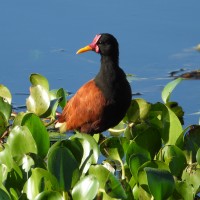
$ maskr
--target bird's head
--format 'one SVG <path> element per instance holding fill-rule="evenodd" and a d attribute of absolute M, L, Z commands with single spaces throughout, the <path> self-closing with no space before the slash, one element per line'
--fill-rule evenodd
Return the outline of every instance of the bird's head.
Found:
<path fill-rule="evenodd" d="M 96 35 L 91 44 L 88 45 L 78 50 L 77 53 L 78 54 L 88 51 L 95 51 L 96 53 L 100 53 L 102 55 L 108 56 L 113 55 L 117 55 L 117 57 L 119 53 L 118 50 L 118 43 L 116 39 L 113 35 L 106 33 L 102 33 L 104 34 L 100 34 Z"/>

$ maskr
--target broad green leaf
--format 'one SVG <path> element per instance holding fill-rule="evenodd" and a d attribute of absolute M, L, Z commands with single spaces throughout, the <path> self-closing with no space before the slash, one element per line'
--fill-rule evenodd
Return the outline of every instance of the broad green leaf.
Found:
<path fill-rule="evenodd" d="M 129 166 L 130 164 L 130 158 L 133 154 L 134 155 L 140 154 L 145 155 L 143 156 L 149 160 L 151 160 L 151 156 L 149 151 L 145 148 L 144 148 L 139 145 L 134 141 L 132 141 L 132 142 L 129 146 L 126 153 L 126 161 Z"/>
<path fill-rule="evenodd" d="M 38 150 L 34 139 L 28 128 L 24 126 L 15 126 L 11 131 L 9 135 L 7 140 L 7 144 L 8 144 L 13 157 L 18 156 L 23 156 L 24 154 L 31 153 L 37 153 Z"/>
<path fill-rule="evenodd" d="M 5 100 L 6 98 L 6 101 L 10 104 L 11 104 L 12 98 L 12 96 L 8 88 L 5 86 L 1 84 L 0 85 L 0 96 L 4 98 Z"/>
<path fill-rule="evenodd" d="M 200 168 L 195 168 L 191 166 L 191 167 L 186 168 L 183 172 L 182 177 L 182 181 L 186 181 L 189 184 L 193 186 L 193 190 L 195 195 L 198 191 L 199 193 L 200 185 Z"/>
<path fill-rule="evenodd" d="M 0 164 L 3 164 L 7 166 L 9 172 L 12 168 L 13 166 L 13 160 L 10 148 L 8 144 L 4 144 L 4 148 L 0 153 Z"/>
<path fill-rule="evenodd" d="M 45 113 L 48 109 L 50 105 L 50 102 L 49 91 L 45 88 L 40 85 L 35 85 L 37 86 L 31 86 L 30 89 L 30 95 L 27 99 L 26 102 L 27 110 L 30 112 L 34 113 L 39 116 Z"/>
<path fill-rule="evenodd" d="M 156 161 L 148 161 L 141 165 L 138 170 L 138 182 L 141 187 L 148 193 L 150 194 L 149 188 L 148 186 L 147 175 L 144 169 L 147 167 L 158 169 L 170 171 L 168 165 L 163 162 L 155 160 Z"/>
<path fill-rule="evenodd" d="M 172 92 L 177 85 L 182 81 L 182 78 L 178 78 L 168 83 L 164 88 L 162 92 L 162 99 L 164 103 L 170 102 L 169 101 L 170 97 Z"/>
<path fill-rule="evenodd" d="M 74 156 L 69 149 L 62 145 L 60 146 L 55 145 L 55 146 L 50 147 L 52 148 L 48 154 L 48 158 L 47 163 L 48 169 L 57 179 L 61 190 L 67 191 L 76 184 L 79 178 L 79 166 Z"/>
<path fill-rule="evenodd" d="M 46 128 L 43 123 L 39 117 L 32 113 L 27 113 L 23 118 L 21 124 L 24 126 L 28 127 L 36 143 L 38 151 L 38 155 L 42 156 L 40 157 L 44 157 L 46 156 L 49 149 L 50 144 L 48 132 L 47 132 Z"/>
<path fill-rule="evenodd" d="M 155 155 L 159 150 L 161 147 L 161 137 L 159 132 L 156 128 L 149 126 L 145 124 L 138 124 L 133 130 L 133 131 L 136 136 L 134 140 L 136 144 L 142 148 L 147 150 L 150 154 L 152 159 L 153 159 Z"/>
<path fill-rule="evenodd" d="M 98 160 L 99 156 L 99 149 L 98 145 L 93 137 L 89 135 L 80 133 L 77 132 L 76 134 L 70 137 L 70 140 L 72 140 L 76 138 L 79 139 L 80 142 L 83 148 L 83 155 L 80 167 L 80 169 L 82 173 L 86 173 L 88 170 L 91 164 L 96 164 Z"/>
<path fill-rule="evenodd" d="M 182 173 L 182 172 L 185 168 L 187 165 L 186 157 L 185 156 L 183 152 L 177 146 L 171 145 L 165 145 L 160 151 L 158 156 L 160 159 L 160 160 L 165 162 L 169 167 L 172 174 L 173 175 L 179 177 Z"/>
<path fill-rule="evenodd" d="M 23 189 L 23 193 L 27 193 L 26 194 L 28 198 L 29 199 L 33 199 L 40 193 L 44 191 L 54 190 L 58 190 L 58 183 L 56 179 L 51 173 L 46 170 L 39 168 L 34 168 L 36 169 L 32 169 L 32 173 L 30 177 L 25 184 Z"/>
<path fill-rule="evenodd" d="M 152 104 L 150 115 L 150 123 L 157 128 L 160 129 L 162 139 L 164 143 L 164 144 L 173 145 L 175 144 L 183 131 L 182 125 L 181 124 L 178 118 L 173 111 L 171 111 L 168 107 L 161 103 L 157 103 L 153 105 Z"/>
<path fill-rule="evenodd" d="M 0 111 L 4 116 L 7 121 L 9 120 L 11 113 L 12 109 L 10 104 L 9 103 L 5 101 L 3 97 L 0 97 Z"/>
<path fill-rule="evenodd" d="M 110 172 L 109 170 L 104 167 L 100 165 L 96 165 L 94 166 L 90 166 L 89 173 L 90 174 L 94 175 L 98 180 L 99 182 L 99 188 L 101 191 L 105 191 L 107 194 L 108 195 L 113 198 L 124 199 L 128 198 L 127 197 L 127 196 L 124 189 L 123 189 L 122 185 L 115 175 Z"/>
<path fill-rule="evenodd" d="M 176 190 L 174 195 L 172 196 L 176 195 L 176 198 L 174 199 L 192 200 L 194 199 L 194 193 L 192 185 L 191 186 L 188 182 L 182 181 L 176 181 L 176 185 L 175 190 Z"/>
<path fill-rule="evenodd" d="M 147 177 L 148 185 L 152 195 L 153 195 L 156 200 L 161 200 L 166 199 L 170 196 L 171 196 L 173 192 L 175 187 L 175 183 L 172 175 L 166 170 L 158 169 L 147 167 L 143 170 L 145 170 L 147 174 Z"/>
<path fill-rule="evenodd" d="M 53 191 L 46 191 L 39 193 L 35 198 L 34 200 L 64 200 L 62 196 L 59 192 Z"/>
<path fill-rule="evenodd" d="M 99 183 L 97 178 L 93 175 L 88 175 L 81 179 L 74 187 L 72 191 L 72 196 L 73 200 L 78 200 L 82 199 L 93 200 L 97 194 L 99 187 Z"/>
<path fill-rule="evenodd" d="M 51 148 L 49 150 L 48 154 L 51 154 L 52 151 L 54 151 L 54 148 L 59 147 L 64 147 L 68 149 L 72 153 L 76 160 L 79 165 L 80 165 L 82 160 L 83 154 L 83 148 L 81 143 L 79 139 L 80 138 L 75 138 L 70 140 L 68 139 L 59 141 L 53 144 Z"/>
<path fill-rule="evenodd" d="M 47 79 L 43 76 L 39 74 L 31 74 L 30 77 L 30 81 L 33 86 L 35 86 L 40 85 L 48 91 L 49 91 L 49 84 Z"/>
<path fill-rule="evenodd" d="M 139 120 L 144 119 L 147 115 L 151 106 L 149 103 L 148 103 L 143 99 L 134 99 L 133 101 L 132 99 L 131 105 L 128 110 L 125 117 L 124 117 L 123 121 L 128 122 L 135 122 Z"/>
<path fill-rule="evenodd" d="M 138 175 L 138 171 L 141 165 L 150 160 L 149 159 L 149 158 L 144 155 L 146 154 L 142 154 L 138 153 L 139 154 L 133 154 L 130 156 L 129 163 L 130 170 L 135 180 L 137 181 Z"/>

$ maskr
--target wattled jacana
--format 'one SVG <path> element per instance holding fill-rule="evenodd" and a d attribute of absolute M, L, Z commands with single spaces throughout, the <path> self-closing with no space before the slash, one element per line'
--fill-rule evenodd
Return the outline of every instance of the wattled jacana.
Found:
<path fill-rule="evenodd" d="M 96 35 L 92 43 L 85 47 L 77 51 L 77 54 L 92 50 L 101 55 L 101 63 L 100 70 L 96 77 L 85 84 L 80 88 L 77 92 L 67 103 L 63 111 L 58 120 L 56 127 L 60 127 L 60 131 L 63 132 L 70 130 L 77 130 L 83 133 L 93 134 L 102 132 L 118 124 L 122 119 L 126 113 L 130 105 L 132 95 L 130 86 L 127 80 L 124 72 L 119 66 L 119 54 L 118 43 L 115 37 L 107 33 Z"/>

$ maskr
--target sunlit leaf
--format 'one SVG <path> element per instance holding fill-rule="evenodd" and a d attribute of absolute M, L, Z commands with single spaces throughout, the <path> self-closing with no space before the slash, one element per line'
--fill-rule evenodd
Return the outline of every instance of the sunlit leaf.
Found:
<path fill-rule="evenodd" d="M 37 149 L 38 150 L 34 139 L 28 128 L 24 126 L 15 126 L 11 131 L 9 135 L 7 141 L 8 146 L 9 144 L 10 150 L 11 152 L 13 157 L 16 156 L 23 156 L 24 154 L 31 153 L 37 153 Z"/>
<path fill-rule="evenodd" d="M 13 160 L 10 148 L 8 144 L 4 144 L 4 148 L 0 153 L 0 164 L 2 164 L 6 165 L 9 171 L 12 169 L 13 165 Z"/>
<path fill-rule="evenodd" d="M 152 168 L 148 167 L 146 167 L 145 170 L 147 174 L 147 177 L 148 185 L 152 195 L 153 195 L 156 200 L 160 200 L 167 199 L 173 192 L 175 187 L 175 183 L 173 177 L 169 172 L 170 171 L 165 170 Z"/>
<path fill-rule="evenodd" d="M 50 105 L 50 102 L 49 91 L 45 88 L 40 85 L 35 85 L 37 86 L 31 86 L 30 89 L 30 95 L 27 99 L 26 102 L 27 110 L 30 112 L 32 112 L 39 116 L 45 113 L 48 109 Z"/>
<path fill-rule="evenodd" d="M 162 92 L 162 99 L 164 103 L 167 103 L 169 101 L 171 94 L 174 89 L 182 80 L 182 78 L 178 78 L 168 83 L 164 88 Z"/>
<path fill-rule="evenodd" d="M 9 103 L 5 101 L 3 97 L 0 97 L 0 110 L 1 112 L 4 116 L 7 121 L 9 120 L 11 113 L 12 109 L 10 104 Z"/>
<path fill-rule="evenodd" d="M 143 99 L 134 99 L 133 101 L 132 99 L 131 105 L 128 110 L 125 117 L 124 117 L 123 121 L 128 122 L 135 122 L 139 120 L 140 119 L 144 119 L 146 117 L 149 110 L 151 106 L 149 103 L 148 103 Z"/>
<path fill-rule="evenodd" d="M 168 107 L 161 103 L 157 103 L 153 105 L 152 104 L 150 115 L 150 121 L 152 124 L 154 126 L 159 129 L 160 129 L 162 139 L 165 144 L 174 145 L 177 141 L 183 131 L 182 125 L 181 124 L 178 118 L 173 111 L 171 111 Z"/>
<path fill-rule="evenodd" d="M 188 182 L 184 181 L 177 181 L 176 184 L 175 190 L 176 190 L 174 195 L 177 195 L 175 196 L 176 198 L 174 199 L 192 200 L 194 199 L 194 193 L 192 185 L 191 186 Z"/>
<path fill-rule="evenodd" d="M 63 200 L 63 199 L 62 195 L 58 192 L 54 191 L 45 191 L 40 193 L 35 197 L 35 199 L 33 200 Z"/>
<path fill-rule="evenodd" d="M 31 74 L 30 77 L 30 81 L 34 87 L 35 86 L 40 85 L 48 91 L 49 91 L 49 84 L 47 79 L 43 76 L 39 74 Z"/>
<path fill-rule="evenodd" d="M 97 194 L 99 187 L 99 183 L 97 178 L 93 175 L 88 175 L 81 179 L 74 187 L 72 191 L 72 196 L 73 200 L 78 200 L 82 199 L 93 200 L 94 198 Z"/>
<path fill-rule="evenodd" d="M 40 193 L 44 191 L 53 190 L 58 190 L 58 183 L 56 179 L 51 173 L 46 170 L 39 168 L 34 168 L 36 169 L 32 169 L 32 173 L 30 177 L 25 184 L 23 189 L 23 193 L 27 193 L 26 194 L 28 198 L 29 199 L 33 199 Z"/>
<path fill-rule="evenodd" d="M 89 174 L 91 174 L 95 176 L 98 179 L 99 183 L 99 190 L 100 188 L 103 192 L 105 189 L 105 191 L 110 197 L 115 198 L 121 199 L 125 199 L 127 196 L 120 182 L 109 170 L 104 167 L 100 165 L 94 165 L 96 166 L 91 166 L 89 170 Z"/>
<path fill-rule="evenodd" d="M 70 140 L 73 140 L 75 138 L 79 139 L 80 142 L 83 148 L 83 155 L 80 167 L 80 170 L 83 172 L 81 173 L 86 173 L 88 170 L 91 164 L 96 164 L 98 160 L 99 156 L 99 149 L 98 145 L 93 137 L 89 135 L 80 133 L 77 132 L 76 134 L 70 137 Z"/>
<path fill-rule="evenodd" d="M 42 156 L 40 157 L 45 157 L 49 149 L 50 144 L 48 132 L 47 132 L 46 128 L 43 123 L 39 117 L 32 113 L 29 113 L 24 116 L 22 122 L 20 123 L 24 126 L 28 127 L 36 143 L 38 151 L 38 155 Z"/>
<path fill-rule="evenodd" d="M 200 168 L 192 168 L 192 165 L 190 168 L 188 165 L 188 169 L 187 167 L 183 172 L 182 177 L 182 181 L 186 181 L 189 184 L 193 186 L 193 192 L 195 195 L 198 191 L 199 193 L 200 185 Z"/>
<path fill-rule="evenodd" d="M 12 98 L 12 96 L 8 88 L 5 86 L 1 84 L 0 85 L 0 97 L 4 97 L 2 98 L 6 99 L 6 101 L 10 104 L 11 104 Z"/>

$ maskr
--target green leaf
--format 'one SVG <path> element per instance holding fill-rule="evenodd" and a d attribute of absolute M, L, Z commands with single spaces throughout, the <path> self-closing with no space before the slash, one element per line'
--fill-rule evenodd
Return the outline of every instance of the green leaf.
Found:
<path fill-rule="evenodd" d="M 200 168 L 195 168 L 191 166 L 190 168 L 188 165 L 188 169 L 187 167 L 183 172 L 182 177 L 182 181 L 184 181 L 193 186 L 193 194 L 197 194 L 195 193 L 199 192 L 200 182 Z"/>
<path fill-rule="evenodd" d="M 15 126 L 11 131 L 9 135 L 7 141 L 8 146 L 9 144 L 10 150 L 11 152 L 13 157 L 18 156 L 23 156 L 24 154 L 31 153 L 37 153 L 37 149 L 35 141 L 32 135 L 27 127 L 19 126 Z"/>
<path fill-rule="evenodd" d="M 57 178 L 61 190 L 67 191 L 78 181 L 79 175 L 79 167 L 77 162 L 74 156 L 71 152 L 71 151 L 61 144 L 60 146 L 56 145 L 51 147 L 51 149 L 48 154 L 48 158 L 47 162 L 48 170 Z"/>
<path fill-rule="evenodd" d="M 156 128 L 149 126 L 145 124 L 140 124 L 136 126 L 135 127 L 133 130 L 134 134 L 136 134 L 137 135 L 134 140 L 138 146 L 140 146 L 142 148 L 147 150 L 150 154 L 152 159 L 153 159 L 155 155 L 159 150 L 161 147 L 162 142 L 161 141 L 161 137 L 159 132 Z"/>
<path fill-rule="evenodd" d="M 34 113 L 39 116 L 45 113 L 48 109 L 50 105 L 50 102 L 49 91 L 45 88 L 40 85 L 35 85 L 37 86 L 31 86 L 30 89 L 30 95 L 27 99 L 26 102 L 27 110 L 30 112 Z"/>
<path fill-rule="evenodd" d="M 191 184 L 190 186 L 187 182 L 179 181 L 178 181 L 176 182 L 176 186 L 175 191 L 176 189 L 175 195 L 179 195 L 174 199 L 192 200 L 194 199 L 194 197 L 193 188 Z"/>
<path fill-rule="evenodd" d="M 125 117 L 124 117 L 123 121 L 128 122 L 135 122 L 139 120 L 144 119 L 147 115 L 151 106 L 149 103 L 148 103 L 143 99 L 134 99 L 133 101 L 132 99 L 131 105 L 128 110 Z"/>
<path fill-rule="evenodd" d="M 47 79 L 43 76 L 39 74 L 31 74 L 30 77 L 30 81 L 34 87 L 35 86 L 40 85 L 48 91 L 49 91 L 49 84 Z"/>
<path fill-rule="evenodd" d="M 175 183 L 173 177 L 169 172 L 170 171 L 164 170 L 147 167 L 143 170 L 145 170 L 147 174 L 148 185 L 152 195 L 153 195 L 156 200 L 161 200 L 166 199 L 170 196 L 171 196 L 173 192 L 175 187 Z"/>
<path fill-rule="evenodd" d="M 96 165 L 94 166 L 90 166 L 89 173 L 90 174 L 94 175 L 98 180 L 99 182 L 99 189 L 102 191 L 106 190 L 105 191 L 107 194 L 108 195 L 113 198 L 124 199 L 128 198 L 127 197 L 127 196 L 124 189 L 123 188 L 121 183 L 120 182 L 114 174 L 112 174 L 109 170 L 104 167 L 100 165 Z"/>
<path fill-rule="evenodd" d="M 27 113 L 23 118 L 21 124 L 24 126 L 28 127 L 36 143 L 38 151 L 38 155 L 42 156 L 40 157 L 44 157 L 46 156 L 49 149 L 50 143 L 49 136 L 47 131 L 46 128 L 43 123 L 39 117 L 32 113 Z"/>
<path fill-rule="evenodd" d="M 12 109 L 10 104 L 5 101 L 3 97 L 0 97 L 0 110 L 1 112 L 4 116 L 7 121 L 9 120 L 11 113 Z"/>
<path fill-rule="evenodd" d="M 58 192 L 54 191 L 45 191 L 40 193 L 35 197 L 35 199 L 33 200 L 63 200 L 63 199 L 62 195 Z"/>
<path fill-rule="evenodd" d="M 79 139 L 80 142 L 83 148 L 83 155 L 82 160 L 80 165 L 80 169 L 82 173 L 86 173 L 88 170 L 91 164 L 96 164 L 98 160 L 99 156 L 99 148 L 97 143 L 93 137 L 89 135 L 80 133 L 77 132 L 76 134 L 70 137 L 70 140 L 72 140 L 76 138 Z"/>
<path fill-rule="evenodd" d="M 137 181 L 138 175 L 138 171 L 139 169 L 142 165 L 143 164 L 148 161 L 149 161 L 149 158 L 144 155 L 146 154 L 142 154 L 138 153 L 139 154 L 132 154 L 129 160 L 129 162 L 130 170 L 135 180 Z"/>
<path fill-rule="evenodd" d="M 171 145 L 165 145 L 160 151 L 158 155 L 159 158 L 160 156 L 161 161 L 164 161 L 169 167 L 172 174 L 173 175 L 179 177 L 182 173 L 182 172 L 185 168 L 187 165 L 187 161 L 185 156 L 183 152 L 177 146 Z"/>
<path fill-rule="evenodd" d="M 8 144 L 4 144 L 4 148 L 0 153 L 0 164 L 3 164 L 7 166 L 9 172 L 12 168 L 13 166 L 13 160 L 10 148 Z"/>
<path fill-rule="evenodd" d="M 162 92 L 162 99 L 164 103 L 170 102 L 169 101 L 170 97 L 172 92 L 177 85 L 183 80 L 182 78 L 178 78 L 168 83 L 164 88 Z"/>
<path fill-rule="evenodd" d="M 28 198 L 29 199 L 33 199 L 40 193 L 44 191 L 53 190 L 58 190 L 58 183 L 56 179 L 51 173 L 46 170 L 39 168 L 34 168 L 36 169 L 32 169 L 32 173 L 30 177 L 25 184 L 23 189 L 23 193 L 27 193 L 26 194 Z"/>
<path fill-rule="evenodd" d="M 132 141 L 132 142 L 129 146 L 126 153 L 126 161 L 129 166 L 130 162 L 129 164 L 130 160 L 130 157 L 133 155 L 141 154 L 146 158 L 149 160 L 151 160 L 151 156 L 149 151 L 145 148 L 144 148 L 139 145 L 134 141 Z"/>
<path fill-rule="evenodd" d="M 93 175 L 88 175 L 81 179 L 74 187 L 72 191 L 72 196 L 73 200 L 78 200 L 82 199 L 93 200 L 97 194 L 99 187 L 99 183 L 97 178 Z"/>
<path fill-rule="evenodd" d="M 168 107 L 161 103 L 157 103 L 153 105 L 152 104 L 150 115 L 150 123 L 154 126 L 160 130 L 162 139 L 164 143 L 170 145 L 174 145 L 177 141 L 181 134 L 183 130 L 182 126 L 179 119 L 178 118 L 173 111 L 171 111 Z"/>
<path fill-rule="evenodd" d="M 0 96 L 4 98 L 5 100 L 6 98 L 6 101 L 10 104 L 11 104 L 12 98 L 12 96 L 8 88 L 5 86 L 1 84 L 0 85 Z"/>

